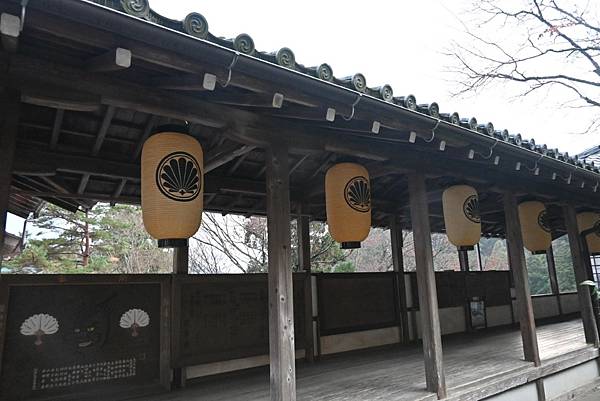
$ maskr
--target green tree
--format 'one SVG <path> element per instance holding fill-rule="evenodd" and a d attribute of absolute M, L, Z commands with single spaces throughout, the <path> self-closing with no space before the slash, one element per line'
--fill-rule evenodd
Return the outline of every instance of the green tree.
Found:
<path fill-rule="evenodd" d="M 37 238 L 30 240 L 22 254 L 11 261 L 9 265 L 18 271 L 24 267 L 33 266 L 51 273 L 139 273 L 166 272 L 171 270 L 172 260 L 170 251 L 157 248 L 155 241 L 147 233 L 143 227 L 140 208 L 126 205 L 109 206 L 105 204 L 99 204 L 87 211 L 70 212 L 48 203 L 38 218 L 32 221 L 32 226 L 38 230 Z"/>
<path fill-rule="evenodd" d="M 565 235 L 553 241 L 553 247 L 555 263 L 557 275 L 557 279 L 560 292 L 572 292 L 577 290 L 576 281 L 572 261 L 568 239 L 566 235 Z"/>
<path fill-rule="evenodd" d="M 527 271 L 529 280 L 530 292 L 532 295 L 547 294 L 551 293 L 548 268 L 545 255 L 532 255 L 529 251 L 525 250 Z"/>

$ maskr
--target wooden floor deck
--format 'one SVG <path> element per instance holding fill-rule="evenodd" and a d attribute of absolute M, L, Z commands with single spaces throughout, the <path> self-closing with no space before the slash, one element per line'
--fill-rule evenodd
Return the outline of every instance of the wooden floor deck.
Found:
<path fill-rule="evenodd" d="M 424 370 L 421 346 L 411 345 L 367 350 L 327 357 L 314 364 L 297 364 L 297 388 L 298 400 L 358 401 L 371 400 L 435 400 L 436 396 L 425 391 Z M 451 336 L 443 339 L 446 378 L 450 396 L 457 395 L 496 377 L 504 377 L 509 374 L 533 369 L 533 364 L 523 361 L 520 334 L 516 329 L 505 329 L 492 332 Z M 251 401 L 268 400 L 269 382 L 268 369 L 262 369 L 236 375 L 206 380 L 190 385 L 185 389 L 150 398 L 144 397 L 146 401 L 186 401 L 190 400 L 231 401 Z M 542 360 L 547 361 L 573 351 L 590 348 L 585 344 L 581 320 L 574 320 L 538 327 L 538 338 Z"/>

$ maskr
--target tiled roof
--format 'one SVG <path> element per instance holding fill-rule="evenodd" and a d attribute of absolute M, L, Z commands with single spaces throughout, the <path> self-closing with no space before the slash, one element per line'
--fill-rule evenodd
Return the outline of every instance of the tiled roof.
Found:
<path fill-rule="evenodd" d="M 596 166 L 600 166 L 600 145 L 598 145 L 588 149 L 577 155 L 578 160 L 582 160 L 587 163 L 593 164 Z"/>
<path fill-rule="evenodd" d="M 133 16 L 219 45 L 249 56 L 255 57 L 310 76 L 345 87 L 358 93 L 374 97 L 393 104 L 440 119 L 473 131 L 513 144 L 600 174 L 598 161 L 593 165 L 576 156 L 572 157 L 566 152 L 561 152 L 557 149 L 550 149 L 544 144 L 537 144 L 534 139 L 523 139 L 521 134 L 511 134 L 505 129 L 498 129 L 490 122 L 482 124 L 475 117 L 461 118 L 457 112 L 440 112 L 439 106 L 436 102 L 424 103 L 417 103 L 416 97 L 411 94 L 404 96 L 394 96 L 392 86 L 385 84 L 373 87 L 367 86 L 367 79 L 363 74 L 359 73 L 346 77 L 336 77 L 331 66 L 325 62 L 317 66 L 307 67 L 297 62 L 293 51 L 286 47 L 273 52 L 258 51 L 250 35 L 242 33 L 234 38 L 224 38 L 213 35 L 209 30 L 208 21 L 200 13 L 194 12 L 189 13 L 183 20 L 175 20 L 164 17 L 151 9 L 148 0 L 90 0 L 96 3 Z"/>

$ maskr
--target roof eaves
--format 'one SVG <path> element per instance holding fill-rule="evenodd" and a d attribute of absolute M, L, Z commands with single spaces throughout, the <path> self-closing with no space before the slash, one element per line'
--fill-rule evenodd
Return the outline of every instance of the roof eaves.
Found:
<path fill-rule="evenodd" d="M 534 140 L 524 141 L 533 145 L 533 150 L 505 140 L 509 137 L 500 139 L 500 131 L 496 131 L 493 136 L 449 122 L 438 115 L 432 116 L 416 110 L 416 98 L 411 106 L 405 103 L 406 97 L 394 98 L 390 85 L 374 88 L 366 87 L 366 80 L 362 74 L 356 74 L 352 77 L 336 78 L 328 64 L 322 64 L 317 67 L 306 67 L 296 62 L 292 51 L 286 47 L 272 53 L 256 51 L 250 35 L 242 34 L 233 39 L 220 38 L 209 33 L 207 20 L 200 13 L 191 13 L 182 21 L 173 20 L 160 15 L 150 8 L 148 0 L 82 0 L 78 3 L 91 5 L 129 16 L 133 20 L 152 24 L 195 41 L 193 45 L 204 44 L 211 52 L 207 55 L 212 63 L 231 69 L 235 65 L 235 69 L 252 76 L 263 78 L 267 67 L 269 80 L 273 83 L 288 86 L 292 85 L 298 90 L 339 103 L 354 105 L 358 102 L 376 107 L 380 107 L 435 126 L 441 126 L 442 130 L 461 135 L 461 139 L 467 138 L 475 144 L 493 146 L 511 152 L 515 152 L 539 163 L 547 163 L 555 167 L 576 171 L 597 180 L 599 170 L 595 167 L 591 169 L 566 153 L 560 153 L 557 149 L 547 152 L 547 148 L 536 146 Z M 54 7 L 46 8 L 49 12 L 60 12 L 61 7 L 56 6 L 59 1 L 66 6 L 65 0 L 53 0 Z M 187 46 L 182 44 L 171 49 L 179 51 L 184 50 Z M 131 34 L 136 30 L 135 24 L 131 24 Z M 290 79 L 290 74 L 295 75 L 298 79 Z M 87 23 L 93 23 L 93 17 Z"/>

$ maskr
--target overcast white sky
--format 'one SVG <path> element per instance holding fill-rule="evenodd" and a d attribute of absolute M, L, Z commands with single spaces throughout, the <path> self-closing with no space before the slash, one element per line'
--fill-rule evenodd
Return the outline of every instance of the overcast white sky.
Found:
<path fill-rule="evenodd" d="M 369 86 L 392 85 L 395 95 L 413 93 L 421 103 L 439 102 L 442 112 L 458 112 L 463 117 L 475 116 L 481 122 L 492 121 L 497 128 L 506 128 L 513 133 L 520 132 L 524 138 L 534 137 L 537 143 L 547 143 L 549 147 L 557 147 L 573 155 L 600 142 L 600 135 L 591 133 L 583 135 L 571 134 L 583 130 L 589 115 L 577 114 L 560 106 L 560 97 L 542 94 L 524 100 L 515 98 L 515 92 L 497 87 L 475 97 L 451 98 L 451 92 L 457 88 L 452 81 L 455 77 L 445 71 L 451 61 L 444 53 L 453 40 L 462 40 L 464 29 L 458 18 L 465 20 L 472 0 L 455 0 L 448 2 L 437 0 L 407 1 L 318 1 L 314 0 L 294 1 L 268 0 L 251 1 L 195 0 L 150 0 L 150 5 L 155 11 L 174 19 L 182 19 L 191 11 L 200 12 L 207 20 L 212 34 L 229 38 L 245 32 L 253 37 L 257 50 L 272 51 L 285 46 L 293 50 L 299 63 L 309 66 L 325 62 L 332 66 L 335 75 L 341 77 L 360 72 L 365 75 Z M 8 230 L 17 233 L 22 224 L 16 219 L 9 219 Z M 498 38 L 505 41 L 511 38 Z"/>

